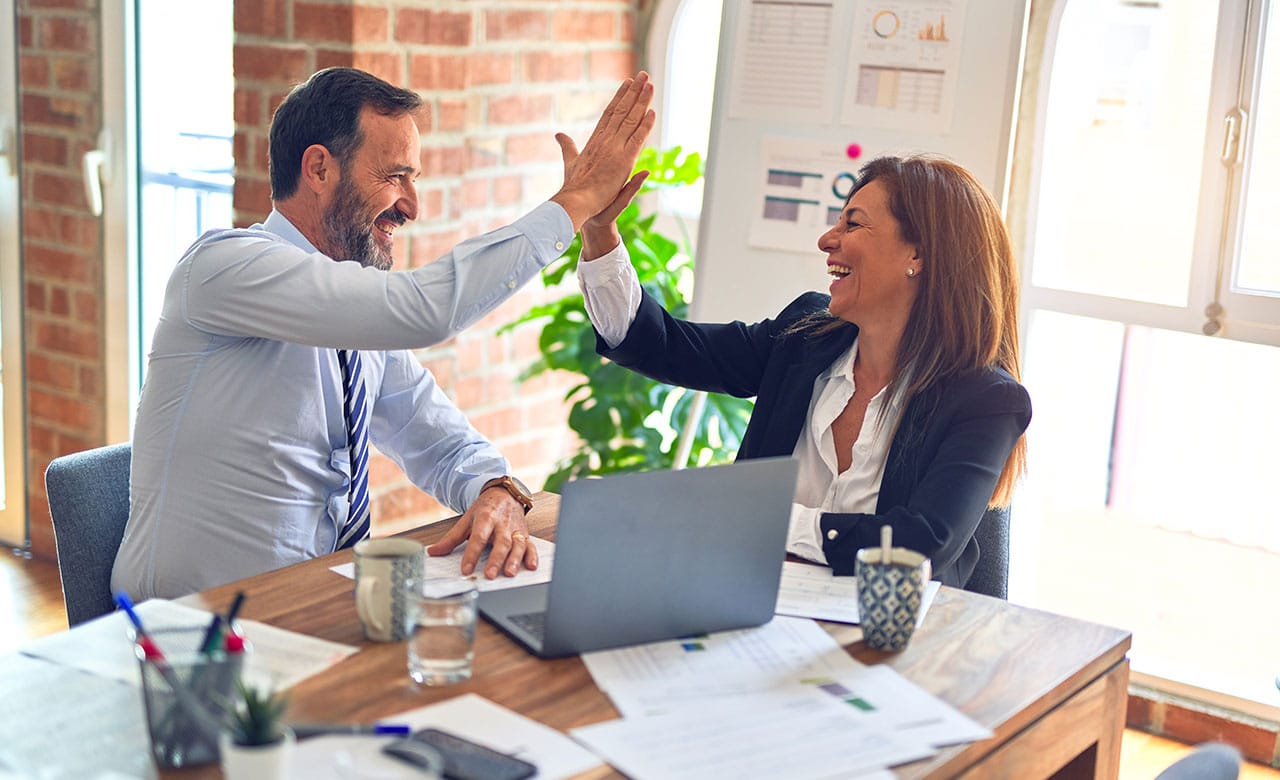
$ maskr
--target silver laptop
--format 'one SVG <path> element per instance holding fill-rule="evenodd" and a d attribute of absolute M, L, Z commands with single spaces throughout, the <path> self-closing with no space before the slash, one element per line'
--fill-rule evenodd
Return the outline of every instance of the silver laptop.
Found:
<path fill-rule="evenodd" d="M 774 615 L 798 466 L 793 458 L 769 458 L 695 469 L 618 475 L 566 483 L 562 494 L 551 583 L 480 593 L 479 607 L 483 615 L 539 657 L 552 657 L 763 624 Z"/>

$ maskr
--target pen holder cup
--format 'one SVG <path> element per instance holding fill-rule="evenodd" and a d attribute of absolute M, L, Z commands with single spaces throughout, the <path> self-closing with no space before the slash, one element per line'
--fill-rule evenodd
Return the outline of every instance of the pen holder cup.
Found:
<path fill-rule="evenodd" d="M 226 653 L 219 641 L 217 650 L 206 653 L 201 651 L 206 634 L 205 627 L 157 629 L 149 633 L 152 644 L 163 654 L 163 659 L 149 656 L 141 642 L 135 642 L 135 653 L 139 661 L 142 693 L 153 758 L 160 769 L 187 767 L 215 763 L 219 760 L 219 735 L 223 727 L 225 707 L 233 700 L 235 682 L 239 677 L 244 659 L 244 652 Z"/>

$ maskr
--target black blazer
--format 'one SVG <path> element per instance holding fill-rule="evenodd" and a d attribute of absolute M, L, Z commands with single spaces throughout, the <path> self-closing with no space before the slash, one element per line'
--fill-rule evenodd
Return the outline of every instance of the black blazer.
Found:
<path fill-rule="evenodd" d="M 962 588 L 974 570 L 980 552 L 973 536 L 1009 454 L 1031 419 L 1030 399 L 1025 389 L 1003 369 L 991 368 L 948 379 L 909 400 L 890 448 L 875 513 L 824 513 L 821 518 L 824 552 L 836 575 L 853 574 L 856 550 L 879 545 L 879 527 L 892 525 L 894 544 L 919 551 L 931 557 L 935 579 Z M 597 352 L 613 361 L 664 383 L 757 399 L 738 454 L 739 459 L 792 455 L 806 419 L 816 377 L 849 348 L 858 331 L 852 323 L 821 335 L 782 335 L 796 320 L 826 308 L 830 296 L 810 292 L 798 297 L 775 318 L 757 323 L 695 324 L 674 318 L 646 293 L 624 341 L 612 350 L 597 334 Z"/>

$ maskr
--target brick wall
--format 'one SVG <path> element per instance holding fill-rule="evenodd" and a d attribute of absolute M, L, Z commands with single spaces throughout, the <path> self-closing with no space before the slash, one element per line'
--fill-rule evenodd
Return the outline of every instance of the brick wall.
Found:
<path fill-rule="evenodd" d="M 552 194 L 560 182 L 561 164 L 553 133 L 563 129 L 582 141 L 620 80 L 634 70 L 635 0 L 466 2 L 443 0 L 308 2 L 301 0 L 240 0 L 235 10 L 236 218 L 241 225 L 259 220 L 270 207 L 266 136 L 272 111 L 292 86 L 323 66 L 348 65 L 362 68 L 423 95 L 420 218 L 411 230 L 398 232 L 397 268 L 428 264 L 462 239 L 508 223 Z M 537 357 L 537 326 L 527 326 L 500 336 L 496 330 L 548 296 L 536 280 L 496 312 L 453 341 L 418 353 L 443 387 L 481 432 L 494 441 L 531 486 L 537 487 L 572 444 L 563 397 L 573 377 L 542 378 L 523 384 L 516 382 L 517 373 Z M 372 465 L 375 517 L 382 533 L 449 514 L 409 483 L 394 464 L 380 455 Z"/>
<path fill-rule="evenodd" d="M 53 558 L 55 549 L 43 485 L 44 469 L 54 456 L 104 444 L 104 349 L 101 337 L 101 295 L 103 287 L 100 222 L 88 212 L 79 166 L 83 153 L 95 147 L 102 116 L 99 42 L 99 13 L 97 0 L 19 0 L 17 7 L 22 160 L 21 174 L 23 270 L 25 305 L 28 500 L 32 549 L 39 556 Z"/>

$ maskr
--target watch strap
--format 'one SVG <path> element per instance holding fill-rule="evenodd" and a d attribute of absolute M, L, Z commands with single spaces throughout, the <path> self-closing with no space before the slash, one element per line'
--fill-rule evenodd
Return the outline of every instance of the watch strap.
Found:
<path fill-rule="evenodd" d="M 533 507 L 533 498 L 511 475 L 507 475 L 487 481 L 482 488 L 481 492 L 490 488 L 499 487 L 507 491 L 523 508 L 526 515 Z"/>

